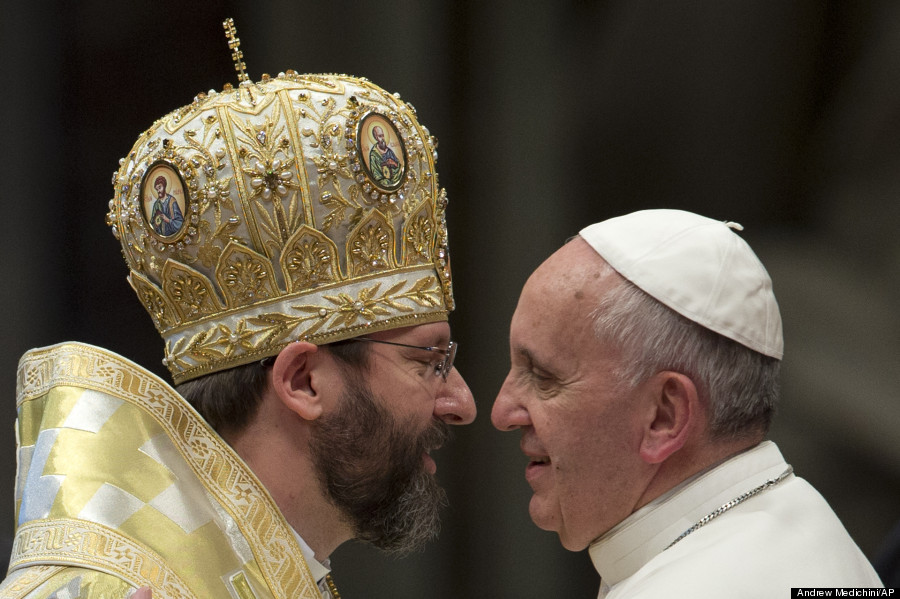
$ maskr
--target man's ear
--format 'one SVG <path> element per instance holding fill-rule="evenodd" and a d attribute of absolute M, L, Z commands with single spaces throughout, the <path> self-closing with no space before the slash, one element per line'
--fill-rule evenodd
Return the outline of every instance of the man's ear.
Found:
<path fill-rule="evenodd" d="M 314 370 L 316 362 L 314 355 L 318 349 L 316 345 L 303 341 L 296 341 L 288 345 L 276 356 L 271 373 L 271 381 L 274 392 L 286 407 L 306 420 L 314 420 L 322 414 L 321 396 L 318 392 L 318 381 L 315 376 Z"/>
<path fill-rule="evenodd" d="M 640 450 L 641 457 L 647 464 L 660 464 L 684 446 L 690 436 L 700 423 L 699 419 L 704 417 L 701 407 L 697 388 L 691 379 L 683 374 L 671 371 L 663 371 L 654 376 L 649 385 L 650 399 L 648 420 L 645 425 Z"/>

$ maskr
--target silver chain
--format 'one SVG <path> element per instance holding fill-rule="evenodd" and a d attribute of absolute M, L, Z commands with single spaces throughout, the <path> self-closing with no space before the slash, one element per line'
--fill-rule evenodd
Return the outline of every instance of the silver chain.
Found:
<path fill-rule="evenodd" d="M 697 530 L 724 513 L 756 495 L 783 481 L 794 471 L 791 465 L 780 475 L 776 478 L 768 480 L 762 484 L 748 491 L 724 504 L 712 512 L 702 518 L 692 526 L 686 530 L 663 550 L 669 549 L 690 534 Z"/>

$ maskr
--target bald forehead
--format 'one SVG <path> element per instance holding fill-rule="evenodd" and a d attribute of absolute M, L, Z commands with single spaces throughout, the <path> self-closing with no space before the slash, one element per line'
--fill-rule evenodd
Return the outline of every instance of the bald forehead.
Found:
<path fill-rule="evenodd" d="M 561 248 L 545 261 L 530 277 L 521 294 L 510 327 L 510 344 L 513 355 L 525 356 L 528 363 L 540 365 L 543 370 L 571 377 L 598 359 L 602 350 L 590 324 L 591 316 L 608 290 L 614 287 L 621 278 L 584 240 L 577 237 Z"/>
<path fill-rule="evenodd" d="M 569 295 L 574 299 L 598 300 L 610 283 L 619 276 L 597 252 L 580 237 L 576 237 L 551 255 L 533 274 L 528 283 L 532 282 L 538 287 L 557 293 L 563 293 Z"/>

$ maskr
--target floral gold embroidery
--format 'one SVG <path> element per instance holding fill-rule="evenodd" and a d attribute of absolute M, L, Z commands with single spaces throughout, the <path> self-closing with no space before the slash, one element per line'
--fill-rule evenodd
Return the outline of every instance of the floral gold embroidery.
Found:
<path fill-rule="evenodd" d="M 176 317 L 174 311 L 169 305 L 164 295 L 144 277 L 137 273 L 133 272 L 129 275 L 129 281 L 136 292 L 141 302 L 150 314 L 157 329 L 161 331 L 170 328 L 176 324 Z"/>
<path fill-rule="evenodd" d="M 163 266 L 163 289 L 173 301 L 176 309 L 182 319 L 192 319 L 216 313 L 220 308 L 211 284 L 204 276 L 188 267 L 170 260 Z"/>
<path fill-rule="evenodd" d="M 292 240 L 287 244 L 284 252 L 281 257 L 281 266 L 287 282 L 288 291 L 310 289 L 339 280 L 340 276 L 337 254 L 337 248 L 331 240 L 321 233 L 309 227 L 304 226 L 300 229 Z"/>
<path fill-rule="evenodd" d="M 395 268 L 394 252 L 394 234 L 384 215 L 374 209 L 360 224 L 349 237 L 347 244 L 347 252 L 350 271 L 352 276 L 358 276 Z"/>
<path fill-rule="evenodd" d="M 404 247 L 404 265 L 427 264 L 433 261 L 432 252 L 435 232 L 429 204 L 425 202 L 407 221 L 404 227 L 403 235 Z"/>
<path fill-rule="evenodd" d="M 220 259 L 216 272 L 216 277 L 230 307 L 239 307 L 276 296 L 276 284 L 271 268 L 271 263 L 264 257 L 243 246 L 232 242 L 227 246 Z"/>
<path fill-rule="evenodd" d="M 300 334 L 324 342 L 350 337 L 367 328 L 443 320 L 452 301 L 444 215 L 434 166 L 436 141 L 418 122 L 413 106 L 366 80 L 340 75 L 301 75 L 292 72 L 196 97 L 193 103 L 158 120 L 137 141 L 113 177 L 114 192 L 106 219 L 123 248 L 137 295 L 166 341 L 166 363 L 177 382 L 274 353 Z M 176 174 L 183 179 L 183 196 L 173 193 L 184 217 L 176 233 L 166 233 L 167 220 L 154 232 L 156 198 L 140 194 L 148 179 L 171 175 L 174 184 Z M 397 300 L 398 309 L 389 306 L 395 285 L 402 284 L 397 295 L 411 292 L 411 286 L 427 274 L 433 277 L 436 304 L 420 297 Z M 383 133 L 394 156 L 378 145 Z M 172 168 L 154 176 L 153 168 Z"/>

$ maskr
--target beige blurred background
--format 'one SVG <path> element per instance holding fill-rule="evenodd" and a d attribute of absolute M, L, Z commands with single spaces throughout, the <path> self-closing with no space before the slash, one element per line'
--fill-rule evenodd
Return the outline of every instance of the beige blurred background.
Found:
<path fill-rule="evenodd" d="M 457 363 L 475 393 L 480 417 L 438 456 L 439 474 L 451 497 L 442 537 L 424 552 L 398 562 L 351 543 L 333 555 L 336 581 L 346 599 L 595 596 L 598 581 L 587 555 L 563 551 L 554 534 L 537 530 L 527 517 L 528 490 L 517 434 L 500 434 L 490 426 L 490 406 L 508 368 L 507 327 L 522 283 L 541 261 L 584 225 L 641 208 L 682 208 L 745 225 L 745 236 L 771 270 L 785 323 L 784 399 L 772 435 L 798 473 L 817 486 L 870 557 L 900 516 L 900 316 L 900 31 L 900 3 L 893 1 L 770 0 L 535 2 L 525 0 L 350 2 L 55 1 L 6 3 L 0 25 L 2 129 L 0 158 L 2 323 L 0 441 L 0 549 L 5 560 L 13 532 L 15 362 L 27 348 L 74 339 L 108 347 L 161 373 L 162 343 L 127 284 L 118 246 L 104 223 L 116 163 L 152 121 L 204 91 L 236 80 L 220 22 L 234 16 L 251 77 L 282 71 L 341 72 L 367 77 L 415 104 L 421 120 L 440 140 L 438 170 L 450 197 L 449 222 L 458 308 L 450 320 L 462 349 Z"/>

